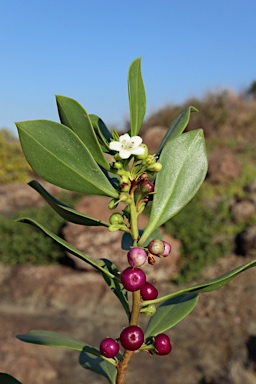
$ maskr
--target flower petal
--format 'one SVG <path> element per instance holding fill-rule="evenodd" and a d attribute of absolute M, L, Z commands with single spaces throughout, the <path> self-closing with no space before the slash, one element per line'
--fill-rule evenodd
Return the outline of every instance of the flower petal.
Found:
<path fill-rule="evenodd" d="M 109 147 L 110 149 L 116 151 L 120 151 L 121 147 L 121 143 L 116 141 L 112 141 L 111 143 L 110 141 Z"/>
<path fill-rule="evenodd" d="M 132 152 L 121 148 L 119 152 L 119 156 L 123 159 L 128 159 L 132 153 L 130 153 Z"/>
<path fill-rule="evenodd" d="M 131 153 L 134 155 L 140 155 L 144 154 L 145 150 L 146 149 L 142 147 L 138 147 L 138 148 L 131 149 Z"/>
<path fill-rule="evenodd" d="M 119 141 L 120 143 L 125 140 L 126 141 L 130 141 L 131 140 L 131 136 L 130 138 L 129 134 L 125 133 L 127 134 L 122 135 L 119 137 Z"/>
<path fill-rule="evenodd" d="M 140 146 L 142 142 L 142 138 L 139 136 L 134 136 L 130 138 L 130 140 L 133 144 L 133 145 L 137 147 L 138 146 Z"/>

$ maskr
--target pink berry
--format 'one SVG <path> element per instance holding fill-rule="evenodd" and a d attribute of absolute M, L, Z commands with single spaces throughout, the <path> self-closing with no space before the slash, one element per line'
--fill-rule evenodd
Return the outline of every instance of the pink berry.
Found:
<path fill-rule="evenodd" d="M 127 291 L 131 291 L 133 292 L 141 289 L 145 283 L 146 281 L 146 276 L 144 272 L 141 269 L 137 268 L 128 267 L 122 272 L 121 277 L 121 281 L 124 287 Z"/>
<path fill-rule="evenodd" d="M 161 256 L 163 253 L 165 249 L 163 241 L 159 240 L 151 240 L 148 246 L 148 249 L 150 253 L 157 256 Z"/>
<path fill-rule="evenodd" d="M 171 245 L 169 243 L 165 241 L 163 241 L 164 245 L 164 251 L 161 256 L 165 257 L 169 255 L 172 249 Z"/>
<path fill-rule="evenodd" d="M 114 339 L 110 338 L 106 338 L 102 340 L 100 344 L 100 351 L 102 355 L 108 358 L 112 358 L 116 356 L 118 354 L 119 350 L 119 346 L 117 342 Z"/>
<path fill-rule="evenodd" d="M 129 326 L 123 330 L 120 335 L 120 342 L 123 347 L 124 348 L 131 351 L 134 351 L 140 348 L 144 341 L 144 334 L 140 327 L 136 326 Z"/>
<path fill-rule="evenodd" d="M 143 300 L 153 300 L 157 298 L 158 296 L 158 291 L 151 283 L 147 282 L 146 282 L 140 290 L 140 293 Z"/>
<path fill-rule="evenodd" d="M 166 334 L 162 333 L 155 336 L 154 344 L 156 351 L 158 355 L 168 355 L 172 350 L 172 345 L 169 338 Z"/>
<path fill-rule="evenodd" d="M 135 247 L 130 250 L 127 255 L 128 263 L 133 267 L 139 267 L 143 265 L 146 262 L 147 258 L 147 254 L 145 250 L 144 249 Z"/>

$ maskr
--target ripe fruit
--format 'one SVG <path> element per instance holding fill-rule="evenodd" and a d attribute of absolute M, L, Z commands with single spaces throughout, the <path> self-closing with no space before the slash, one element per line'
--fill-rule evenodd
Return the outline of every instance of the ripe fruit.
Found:
<path fill-rule="evenodd" d="M 147 258 L 147 254 L 145 250 L 144 249 L 135 247 L 130 250 L 127 255 L 128 263 L 133 267 L 139 267 L 143 265 L 146 262 Z"/>
<path fill-rule="evenodd" d="M 140 188 L 143 194 L 144 193 L 146 194 L 154 192 L 154 185 L 151 181 L 147 180 L 144 180 L 140 182 Z"/>
<path fill-rule="evenodd" d="M 127 291 L 131 291 L 133 292 L 138 290 L 142 288 L 146 281 L 146 276 L 145 274 L 141 269 L 137 268 L 128 267 L 122 272 L 121 277 L 121 281 L 124 287 Z"/>
<path fill-rule="evenodd" d="M 158 355 L 167 355 L 170 353 L 172 349 L 172 345 L 169 338 L 166 334 L 162 333 L 155 336 L 154 344 L 156 351 Z"/>
<path fill-rule="evenodd" d="M 106 338 L 102 340 L 100 344 L 100 351 L 102 355 L 108 358 L 112 358 L 116 356 L 118 354 L 119 350 L 119 346 L 117 342 L 114 339 L 110 338 Z"/>
<path fill-rule="evenodd" d="M 165 257 L 169 255 L 171 251 L 172 247 L 171 246 L 168 242 L 164 241 L 163 240 L 164 246 L 164 251 L 161 256 Z"/>
<path fill-rule="evenodd" d="M 140 293 L 143 300 L 152 300 L 156 299 L 158 295 L 158 291 L 155 287 L 155 286 L 148 282 L 146 282 L 140 290 Z"/>
<path fill-rule="evenodd" d="M 144 334 L 140 327 L 136 326 L 129 326 L 123 330 L 120 335 L 120 342 L 123 347 L 124 348 L 128 350 L 132 351 L 136 350 L 140 348 L 144 341 Z"/>

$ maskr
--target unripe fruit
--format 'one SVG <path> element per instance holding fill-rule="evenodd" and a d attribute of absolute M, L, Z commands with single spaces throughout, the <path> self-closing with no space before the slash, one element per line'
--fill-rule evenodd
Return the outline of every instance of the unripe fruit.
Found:
<path fill-rule="evenodd" d="M 137 268 L 128 267 L 122 272 L 121 277 L 121 281 L 125 289 L 132 292 L 139 290 L 142 288 L 146 281 L 146 276 L 145 274 L 141 269 Z"/>
<path fill-rule="evenodd" d="M 169 255 L 171 251 L 172 247 L 171 246 L 168 242 L 164 241 L 163 240 L 164 246 L 164 251 L 161 256 L 165 257 Z"/>
<path fill-rule="evenodd" d="M 147 180 L 143 180 L 140 184 L 140 188 L 143 194 L 144 193 L 146 194 L 154 192 L 154 185 L 151 181 Z"/>
<path fill-rule="evenodd" d="M 140 293 L 143 300 L 153 300 L 157 298 L 158 296 L 158 291 L 155 287 L 155 286 L 148 282 L 146 282 L 140 290 Z"/>
<path fill-rule="evenodd" d="M 130 249 L 130 250 L 127 255 L 128 263 L 133 267 L 139 267 L 143 265 L 146 262 L 147 258 L 147 254 L 145 250 L 144 249 L 135 247 L 135 248 Z"/>
<path fill-rule="evenodd" d="M 161 256 L 163 253 L 165 249 L 163 241 L 159 240 L 151 240 L 148 246 L 148 249 L 150 253 L 157 256 Z"/>
<path fill-rule="evenodd" d="M 150 317 L 154 315 L 156 311 L 156 306 L 153 304 L 151 304 L 143 308 L 140 312 L 142 312 L 145 316 Z"/>
<path fill-rule="evenodd" d="M 118 354 L 119 350 L 119 346 L 117 342 L 114 339 L 110 338 L 106 338 L 102 340 L 100 344 L 100 351 L 102 355 L 108 358 L 112 358 L 116 356 Z"/>
<path fill-rule="evenodd" d="M 170 353 L 172 349 L 172 345 L 169 338 L 166 334 L 162 333 L 155 336 L 154 344 L 156 351 L 158 355 L 167 355 Z"/>
<path fill-rule="evenodd" d="M 117 213 L 113 213 L 110 217 L 109 220 L 110 224 L 114 225 L 117 224 L 122 224 L 124 223 L 124 219 L 122 215 L 122 214 L 115 212 Z"/>
<path fill-rule="evenodd" d="M 154 163 L 156 164 L 152 164 L 147 167 L 147 170 L 153 172 L 159 172 L 162 168 L 162 164 L 158 162 Z"/>
<path fill-rule="evenodd" d="M 120 342 L 123 347 L 127 350 L 134 351 L 140 348 L 144 341 L 144 334 L 140 327 L 136 326 L 129 326 L 123 330 L 120 335 Z"/>

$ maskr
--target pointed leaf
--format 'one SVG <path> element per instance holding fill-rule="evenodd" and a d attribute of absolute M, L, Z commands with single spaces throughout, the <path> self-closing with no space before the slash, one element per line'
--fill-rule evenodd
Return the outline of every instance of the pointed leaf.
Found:
<path fill-rule="evenodd" d="M 29 218 L 22 218 L 17 220 L 19 222 L 30 224 L 41 230 L 48 236 L 53 239 L 53 240 L 59 244 L 64 247 L 64 249 L 86 262 L 102 273 L 106 275 L 111 278 L 115 278 L 115 276 L 99 265 L 95 261 L 91 260 L 88 256 L 84 255 L 83 253 L 76 249 L 64 240 L 59 237 L 39 223 Z"/>
<path fill-rule="evenodd" d="M 50 193 L 46 191 L 40 183 L 35 180 L 33 180 L 27 184 L 36 190 L 53 209 L 62 217 L 66 220 L 73 223 L 82 225 L 87 226 L 104 226 L 108 228 L 109 224 L 97 219 L 93 218 L 71 208 L 55 198 Z"/>
<path fill-rule="evenodd" d="M 21 382 L 16 379 L 12 376 L 8 374 L 0 372 L 0 383 L 3 384 L 22 384 Z"/>
<path fill-rule="evenodd" d="M 31 121 L 16 123 L 19 133 L 21 145 L 28 162 L 38 175 L 53 184 L 66 189 L 87 194 L 112 196 L 110 197 L 118 198 L 118 192 L 113 188 L 93 158 L 90 152 L 83 143 L 72 130 L 65 126 L 51 121 L 40 120 Z"/>
<path fill-rule="evenodd" d="M 240 273 L 248 269 L 256 266 L 256 260 L 247 263 L 241 266 L 215 278 L 195 285 L 170 294 L 162 297 L 155 300 L 145 301 L 143 302 L 143 306 L 146 306 L 154 303 L 154 304 L 182 295 L 192 293 L 197 293 L 195 294 L 210 292 L 218 289 L 227 284 Z"/>
<path fill-rule="evenodd" d="M 128 295 L 126 290 L 120 282 L 120 273 L 116 266 L 110 260 L 106 259 L 100 259 L 96 260 L 97 264 L 102 267 L 108 271 L 113 275 L 117 277 L 117 281 L 111 278 L 102 273 L 102 275 L 107 284 L 117 297 L 121 303 L 129 319 L 130 317 L 130 311 L 128 299 Z"/>
<path fill-rule="evenodd" d="M 72 129 L 85 145 L 91 153 L 97 163 L 104 168 L 108 170 L 110 166 L 106 159 L 99 143 L 95 132 L 93 126 L 87 113 L 81 105 L 76 101 L 70 98 L 64 96 L 56 95 L 56 100 L 60 119 L 62 124 Z"/>
<path fill-rule="evenodd" d="M 170 299 L 162 303 L 157 309 L 154 315 L 150 319 L 145 332 L 145 338 L 154 336 L 160 333 L 164 332 L 172 327 L 178 323 L 184 318 L 193 310 L 196 305 L 198 301 L 198 294 L 188 294 L 186 295 L 182 295 L 175 298 Z"/>
<path fill-rule="evenodd" d="M 79 361 L 80 364 L 83 368 L 88 369 L 94 372 L 103 376 L 108 380 L 109 384 L 115 384 L 116 382 L 117 369 L 114 365 L 103 359 L 92 355 L 85 352 L 81 352 L 80 354 Z"/>
<path fill-rule="evenodd" d="M 169 140 L 173 139 L 182 133 L 187 126 L 190 118 L 190 113 L 193 112 L 198 112 L 198 111 L 195 107 L 191 106 L 189 106 L 186 111 L 185 111 L 174 120 L 169 127 L 157 151 L 157 155 L 159 156 L 164 146 Z"/>
<path fill-rule="evenodd" d="M 105 145 L 108 149 L 111 139 L 113 139 L 112 135 L 108 129 L 105 124 L 97 115 L 91 114 L 89 116 L 90 119 L 96 134 L 98 137 L 98 138 L 102 145 Z"/>
<path fill-rule="evenodd" d="M 195 130 L 181 135 L 166 143 L 160 156 L 159 161 L 162 165 L 162 170 L 156 175 L 155 189 L 155 193 L 149 220 L 147 225 L 139 242 L 139 247 L 146 240 L 155 229 L 163 224 L 176 214 L 191 200 L 198 190 L 202 183 L 206 175 L 207 169 L 207 157 L 204 138 L 202 130 Z"/>
<path fill-rule="evenodd" d="M 146 98 L 144 86 L 142 77 L 141 72 L 141 58 L 136 58 L 131 64 L 129 69 L 128 78 L 128 86 L 129 100 L 130 108 L 131 136 L 136 136 L 140 129 L 145 115 L 146 109 Z"/>
<path fill-rule="evenodd" d="M 82 351 L 88 345 L 84 342 L 69 336 L 59 333 L 51 331 L 43 330 L 33 330 L 26 334 L 19 335 L 15 336 L 20 340 L 29 343 L 42 345 L 59 347 Z"/>

